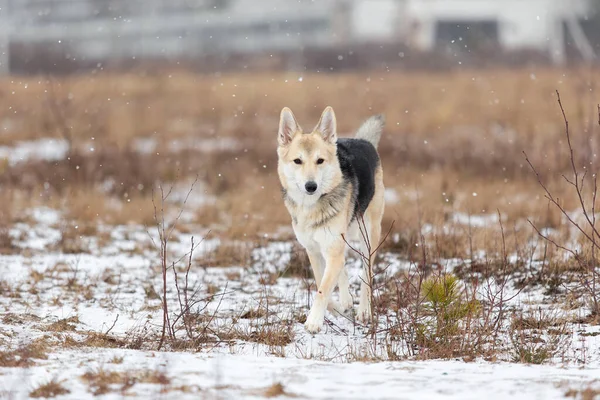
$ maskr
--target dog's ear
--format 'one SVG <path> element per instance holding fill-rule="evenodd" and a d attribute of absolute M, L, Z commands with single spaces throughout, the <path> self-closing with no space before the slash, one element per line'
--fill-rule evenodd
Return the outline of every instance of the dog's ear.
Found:
<path fill-rule="evenodd" d="M 293 113 L 288 107 L 284 107 L 281 112 L 280 117 L 279 129 L 278 136 L 278 141 L 281 146 L 284 146 L 290 143 L 294 135 L 301 130 L 300 126 L 297 122 Z"/>
<path fill-rule="evenodd" d="M 319 132 L 324 140 L 330 143 L 335 144 L 337 139 L 337 127 L 335 114 L 332 107 L 329 106 L 324 109 L 318 124 L 314 130 Z"/>

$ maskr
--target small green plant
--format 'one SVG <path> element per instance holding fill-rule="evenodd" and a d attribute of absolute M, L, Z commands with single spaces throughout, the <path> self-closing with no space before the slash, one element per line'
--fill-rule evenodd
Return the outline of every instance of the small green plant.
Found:
<path fill-rule="evenodd" d="M 468 325 L 479 310 L 480 306 L 477 300 L 468 298 L 458 278 L 451 274 L 443 274 L 426 279 L 423 283 L 421 289 L 425 319 L 417 328 L 417 342 L 421 347 L 426 348 L 438 356 L 451 356 L 456 352 L 461 353 L 462 344 L 461 333 L 462 329 Z"/>

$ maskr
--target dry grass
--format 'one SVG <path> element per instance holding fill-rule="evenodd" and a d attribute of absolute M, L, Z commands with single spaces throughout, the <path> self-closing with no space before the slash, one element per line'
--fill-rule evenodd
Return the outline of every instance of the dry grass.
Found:
<path fill-rule="evenodd" d="M 285 391 L 283 384 L 276 382 L 270 386 L 265 389 L 262 393 L 256 393 L 258 394 L 262 394 L 265 398 L 286 397 L 297 397 Z"/>
<path fill-rule="evenodd" d="M 0 213 L 0 254 L 10 254 L 14 253 L 18 251 L 18 247 L 14 243 L 14 238 L 11 236 L 9 227 L 11 222 L 10 220 L 10 216 L 12 209 L 12 203 L 9 196 L 4 195 L 0 199 L 3 203 L 3 209 Z"/>
<path fill-rule="evenodd" d="M 514 315 L 512 320 L 510 333 L 513 350 L 513 361 L 517 362 L 533 364 L 541 364 L 550 360 L 557 355 L 564 356 L 571 344 L 571 338 L 572 333 L 569 329 L 566 321 L 540 309 L 536 311 L 531 311 L 526 314 Z"/>
<path fill-rule="evenodd" d="M 119 372 L 113 371 L 109 371 L 102 369 L 91 371 L 89 371 L 82 375 L 81 379 L 86 382 L 91 393 L 96 396 L 106 394 L 113 391 L 112 386 L 115 385 L 119 385 L 123 388 L 128 385 L 128 378 Z"/>
<path fill-rule="evenodd" d="M 264 314 L 255 312 L 250 315 L 246 314 L 241 318 L 252 318 L 253 320 L 249 325 L 243 326 L 235 323 L 232 327 L 222 330 L 218 335 L 221 340 L 227 341 L 236 340 L 265 345 L 269 347 L 274 354 L 281 354 L 284 347 L 293 342 L 295 334 L 293 329 L 295 321 L 291 320 L 285 320 L 263 321 L 260 317 Z"/>
<path fill-rule="evenodd" d="M 89 249 L 83 236 L 83 232 L 86 229 L 79 230 L 79 226 L 73 223 L 69 223 L 65 221 L 60 228 L 61 237 L 55 244 L 56 249 L 66 254 L 89 253 Z"/>
<path fill-rule="evenodd" d="M 96 396 L 112 393 L 120 393 L 124 396 L 128 390 L 138 383 L 145 383 L 161 385 L 161 391 L 164 392 L 168 391 L 171 380 L 164 372 L 156 370 L 146 370 L 119 372 L 115 371 L 110 371 L 100 368 L 95 370 L 91 370 L 83 374 L 81 378 L 88 386 L 90 393 Z"/>
<path fill-rule="evenodd" d="M 251 259 L 251 254 L 253 247 L 250 243 L 241 241 L 234 241 L 232 242 L 225 242 L 218 245 L 213 251 L 208 254 L 203 262 L 206 265 L 210 267 L 229 266 L 249 266 Z"/>
<path fill-rule="evenodd" d="M 12 254 L 17 252 L 18 248 L 13 244 L 13 239 L 10 235 L 8 228 L 4 227 L 0 227 L 0 254 Z"/>
<path fill-rule="evenodd" d="M 247 128 L 257 128 L 257 124 L 248 124 L 256 115 L 263 119 L 276 118 L 283 103 L 290 106 L 302 121 L 315 121 L 327 103 L 339 110 L 341 131 L 350 131 L 371 110 L 385 113 L 392 126 L 400 123 L 399 130 L 420 135 L 431 135 L 448 128 L 470 126 L 489 127 L 493 122 L 533 134 L 548 134 L 546 128 L 559 121 L 552 97 L 555 88 L 565 92 L 565 101 L 576 104 L 589 99 L 598 71 L 581 69 L 563 70 L 543 68 L 526 68 L 519 70 L 470 70 L 446 73 L 392 72 L 373 72 L 304 75 L 301 83 L 296 73 L 241 74 L 212 77 L 192 74 L 184 71 L 171 71 L 158 75 L 110 74 L 64 78 L 52 82 L 36 77 L 0 81 L 3 91 L 15 93 L 1 97 L 13 107 L 2 107 L 6 118 L 12 122 L 10 131 L 3 138 L 4 142 L 35 137 L 41 132 L 58 133 L 59 127 L 47 106 L 49 101 L 59 102 L 75 140 L 91 139 L 126 145 L 131 137 L 153 135 L 185 136 L 199 129 L 209 134 L 213 132 L 232 131 L 232 127 L 241 126 L 236 120 L 246 123 Z M 257 130 L 233 131 L 250 138 Z M 577 116 L 585 116 L 585 110 L 580 109 Z"/>
<path fill-rule="evenodd" d="M 70 390 L 66 389 L 61 382 L 54 380 L 48 382 L 39 386 L 35 389 L 30 392 L 29 396 L 33 398 L 51 398 L 63 395 L 69 394 Z"/>
<path fill-rule="evenodd" d="M 99 222 L 115 225 L 125 225 L 129 223 L 138 223 L 144 225 L 151 225 L 153 221 L 154 210 L 153 209 L 150 195 L 130 195 L 122 201 L 113 198 L 100 190 L 88 190 L 75 186 L 70 189 L 62 196 L 61 200 L 56 201 L 56 208 L 65 209 L 65 219 L 79 226 L 83 235 L 91 236 L 95 235 L 94 229 L 96 229 Z"/>
<path fill-rule="evenodd" d="M 36 199 L 35 188 L 46 183 L 50 188 L 41 194 L 45 201 L 68 204 L 68 219 L 87 227 L 99 221 L 110 223 L 152 223 L 152 211 L 149 192 L 156 182 L 184 179 L 198 173 L 208 192 L 218 197 L 198 211 L 197 222 L 214 228 L 214 233 L 232 239 L 250 239 L 278 232 L 290 237 L 288 215 L 281 201 L 276 173 L 275 134 L 278 112 L 284 104 L 292 108 L 303 125 L 313 125 L 325 104 L 335 106 L 341 133 L 353 131 L 370 113 L 385 113 L 388 121 L 381 147 L 386 186 L 399 193 L 399 204 L 387 204 L 384 226 L 395 220 L 397 233 L 417 229 L 418 223 L 442 224 L 454 210 L 472 214 L 501 212 L 509 223 L 528 216 L 554 227 L 560 220 L 554 211 L 548 213 L 539 191 L 535 188 L 521 152 L 526 150 L 543 175 L 566 170 L 560 113 L 555 102 L 554 89 L 560 89 L 570 117 L 581 162 L 587 162 L 598 147 L 595 122 L 595 82 L 600 73 L 597 69 L 568 69 L 529 68 L 435 73 L 401 72 L 366 72 L 329 75 L 305 74 L 301 82 L 291 73 L 213 76 L 197 75 L 177 69 L 160 75 L 108 74 L 97 76 L 67 77 L 51 81 L 35 78 L 0 81 L 0 91 L 13 94 L 0 98 L 0 103 L 10 100 L 10 107 L 0 107 L 11 126 L 2 137 L 4 144 L 45 136 L 68 137 L 72 146 L 70 159 L 63 162 L 22 164 L 14 167 L 6 165 L 0 184 L 31 192 Z M 240 149 L 225 149 L 209 153 L 188 148 L 174 156 L 167 150 L 172 139 L 192 138 L 234 138 L 240 145 Z M 140 154 L 133 150 L 137 138 L 151 138 L 156 141 L 155 153 Z M 439 247 L 441 255 L 463 255 L 465 244 L 463 240 Z M 53 114 L 51 103 L 61 108 L 60 118 Z M 572 196 L 562 196 L 567 207 L 573 202 Z"/>
<path fill-rule="evenodd" d="M 96 332 L 89 332 L 83 341 L 77 342 L 77 345 L 88 347 L 107 348 L 120 348 L 127 347 L 128 344 L 127 341 L 107 334 Z"/>
<path fill-rule="evenodd" d="M 294 243 L 291 253 L 290 259 L 286 267 L 280 276 L 289 277 L 310 278 L 312 274 L 310 266 L 310 262 L 307 255 L 305 250 L 298 244 Z"/>
<path fill-rule="evenodd" d="M 51 332 L 72 332 L 76 330 L 76 325 L 80 322 L 78 316 L 62 319 L 61 319 L 43 328 L 43 330 Z"/>
<path fill-rule="evenodd" d="M 569 389 L 565 394 L 565 398 L 572 398 L 584 400 L 595 400 L 600 398 L 600 390 L 599 390 L 590 387 L 583 390 Z"/>
<path fill-rule="evenodd" d="M 122 364 L 124 360 L 124 357 L 115 355 L 110 361 L 109 359 L 109 363 L 116 364 Z"/>
<path fill-rule="evenodd" d="M 43 360 L 47 359 L 47 354 L 51 345 L 46 338 L 41 338 L 21 346 L 14 350 L 0 351 L 0 367 L 7 367 L 11 368 L 20 367 L 27 367 L 35 364 L 35 360 Z"/>

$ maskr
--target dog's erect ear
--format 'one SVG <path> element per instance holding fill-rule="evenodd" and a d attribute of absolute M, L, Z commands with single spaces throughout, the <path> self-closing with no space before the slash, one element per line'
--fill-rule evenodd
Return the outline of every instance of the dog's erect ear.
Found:
<path fill-rule="evenodd" d="M 331 106 L 326 107 L 321 116 L 320 120 L 315 129 L 315 131 L 319 132 L 324 140 L 330 143 L 335 144 L 337 139 L 337 134 L 336 119 L 335 114 Z"/>
<path fill-rule="evenodd" d="M 279 128 L 278 137 L 278 141 L 281 146 L 284 146 L 290 143 L 293 137 L 297 132 L 301 131 L 300 127 L 296 120 L 294 115 L 290 109 L 286 107 L 281 110 Z"/>

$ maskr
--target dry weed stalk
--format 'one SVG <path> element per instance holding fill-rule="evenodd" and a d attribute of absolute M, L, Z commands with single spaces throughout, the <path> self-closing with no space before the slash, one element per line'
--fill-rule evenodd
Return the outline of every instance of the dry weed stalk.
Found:
<path fill-rule="evenodd" d="M 387 240 L 393 228 L 395 221 L 392 221 L 387 232 L 374 248 L 371 242 L 365 220 L 364 215 L 360 215 L 357 221 L 361 239 L 364 246 L 365 252 L 352 246 L 343 234 L 342 237 L 347 246 L 356 253 L 361 261 L 365 275 L 363 278 L 361 275 L 361 281 L 367 285 L 369 293 L 370 324 L 371 328 L 369 331 L 371 336 L 372 342 L 371 342 L 373 354 L 377 354 L 377 336 L 379 317 L 379 313 L 377 307 L 375 306 L 376 302 L 375 294 L 373 266 L 374 256 Z"/>
<path fill-rule="evenodd" d="M 180 311 L 180 313 L 174 320 L 171 327 L 171 331 L 175 334 L 177 322 L 181 319 L 186 332 L 187 337 L 192 340 L 194 339 L 193 328 L 192 330 L 190 310 L 201 301 L 196 299 L 195 298 L 198 292 L 197 288 L 191 299 L 188 295 L 189 283 L 189 272 L 191 268 L 194 249 L 200 244 L 194 245 L 194 238 L 192 235 L 191 242 L 191 246 L 188 261 L 185 272 L 185 277 L 183 289 L 180 291 L 178 280 L 179 282 L 177 270 L 174 262 L 172 267 Z M 181 294 L 183 290 L 183 301 Z"/>
<path fill-rule="evenodd" d="M 167 334 L 171 340 L 175 338 L 173 328 L 170 322 L 167 294 L 168 289 L 167 278 L 167 271 L 170 266 L 168 262 L 168 245 L 173 232 L 179 221 L 183 212 L 184 207 L 198 180 L 197 176 L 193 182 L 174 221 L 167 226 L 165 220 L 165 204 L 172 192 L 173 186 L 165 193 L 163 186 L 159 183 L 160 197 L 160 212 L 157 208 L 154 191 L 152 193 L 152 201 L 154 209 L 154 220 L 159 238 L 159 257 L 161 265 L 162 283 L 162 298 L 161 298 L 163 313 L 163 319 L 162 330 L 158 348 L 159 351 L 164 343 Z M 148 234 L 155 245 L 154 240 L 150 234 Z M 175 267 L 175 263 L 173 263 L 173 270 Z M 194 249 L 192 246 L 192 253 Z"/>
<path fill-rule="evenodd" d="M 579 276 L 580 283 L 588 295 L 591 302 L 592 316 L 596 317 L 600 316 L 600 271 L 597 264 L 597 253 L 600 249 L 600 234 L 596 226 L 596 209 L 595 205 L 599 187 L 597 183 L 598 175 L 597 171 L 592 173 L 593 185 L 591 195 L 591 206 L 586 204 L 584 197 L 585 179 L 588 174 L 587 168 L 583 174 L 576 165 L 574 150 L 572 144 L 568 120 L 558 91 L 556 91 L 558 104 L 564 121 L 572 178 L 562 175 L 563 178 L 574 191 L 577 197 L 579 208 L 585 220 L 585 225 L 578 223 L 560 203 L 560 199 L 551 192 L 542 180 L 538 171 L 524 152 L 526 161 L 536 176 L 538 183 L 544 191 L 547 199 L 566 219 L 569 225 L 582 235 L 589 247 L 589 258 L 581 251 L 573 248 L 567 244 L 561 244 L 542 232 L 532 221 L 528 219 L 529 223 L 541 238 L 563 251 L 572 256 L 580 267 L 582 272 Z M 600 126 L 600 105 L 598 105 L 598 123 Z"/>
<path fill-rule="evenodd" d="M 506 293 L 511 276 L 511 264 L 508 258 L 505 230 L 502 221 L 502 216 L 499 210 L 497 210 L 501 239 L 501 251 L 500 266 L 490 260 L 486 260 L 486 266 L 485 281 L 481 288 L 481 298 L 484 300 L 479 315 L 477 334 L 470 346 L 474 352 L 480 351 L 485 344 L 491 343 L 490 351 L 494 353 L 496 349 L 496 344 L 500 336 L 501 330 L 504 326 L 508 316 L 507 311 L 508 303 L 514 299 L 521 293 L 525 286 L 524 285 L 509 296 Z M 493 265 L 493 270 L 490 270 L 490 265 Z M 514 246 L 519 246 L 516 242 Z M 474 280 L 478 283 L 478 278 Z"/>
<path fill-rule="evenodd" d="M 159 296 L 162 305 L 163 321 L 158 349 L 162 348 L 166 339 L 170 340 L 173 347 L 181 348 L 194 347 L 201 341 L 206 341 L 212 323 L 216 316 L 225 295 L 228 294 L 226 285 L 221 294 L 214 294 L 204 297 L 200 297 L 200 286 L 197 282 L 191 285 L 189 274 L 192 266 L 193 254 L 204 239 L 196 243 L 191 236 L 190 251 L 174 261 L 168 262 L 168 246 L 174 230 L 179 222 L 185 206 L 198 180 L 197 176 L 186 195 L 177 215 L 171 223 L 165 222 L 165 203 L 171 194 L 173 186 L 166 193 L 160 184 L 160 209 L 157 205 L 153 194 L 154 217 L 160 243 L 158 247 L 151 236 L 152 241 L 159 250 L 162 282 L 162 292 Z M 170 310 L 168 303 L 168 269 L 173 271 L 174 286 L 178 304 L 178 311 Z M 214 312 L 203 320 L 201 314 L 207 307 L 209 302 L 217 296 L 221 297 Z M 183 286 L 180 286 L 180 278 L 176 267 L 187 258 Z M 176 335 L 180 330 L 184 330 L 187 341 L 181 341 Z M 194 310 L 200 303 L 202 306 Z"/>

